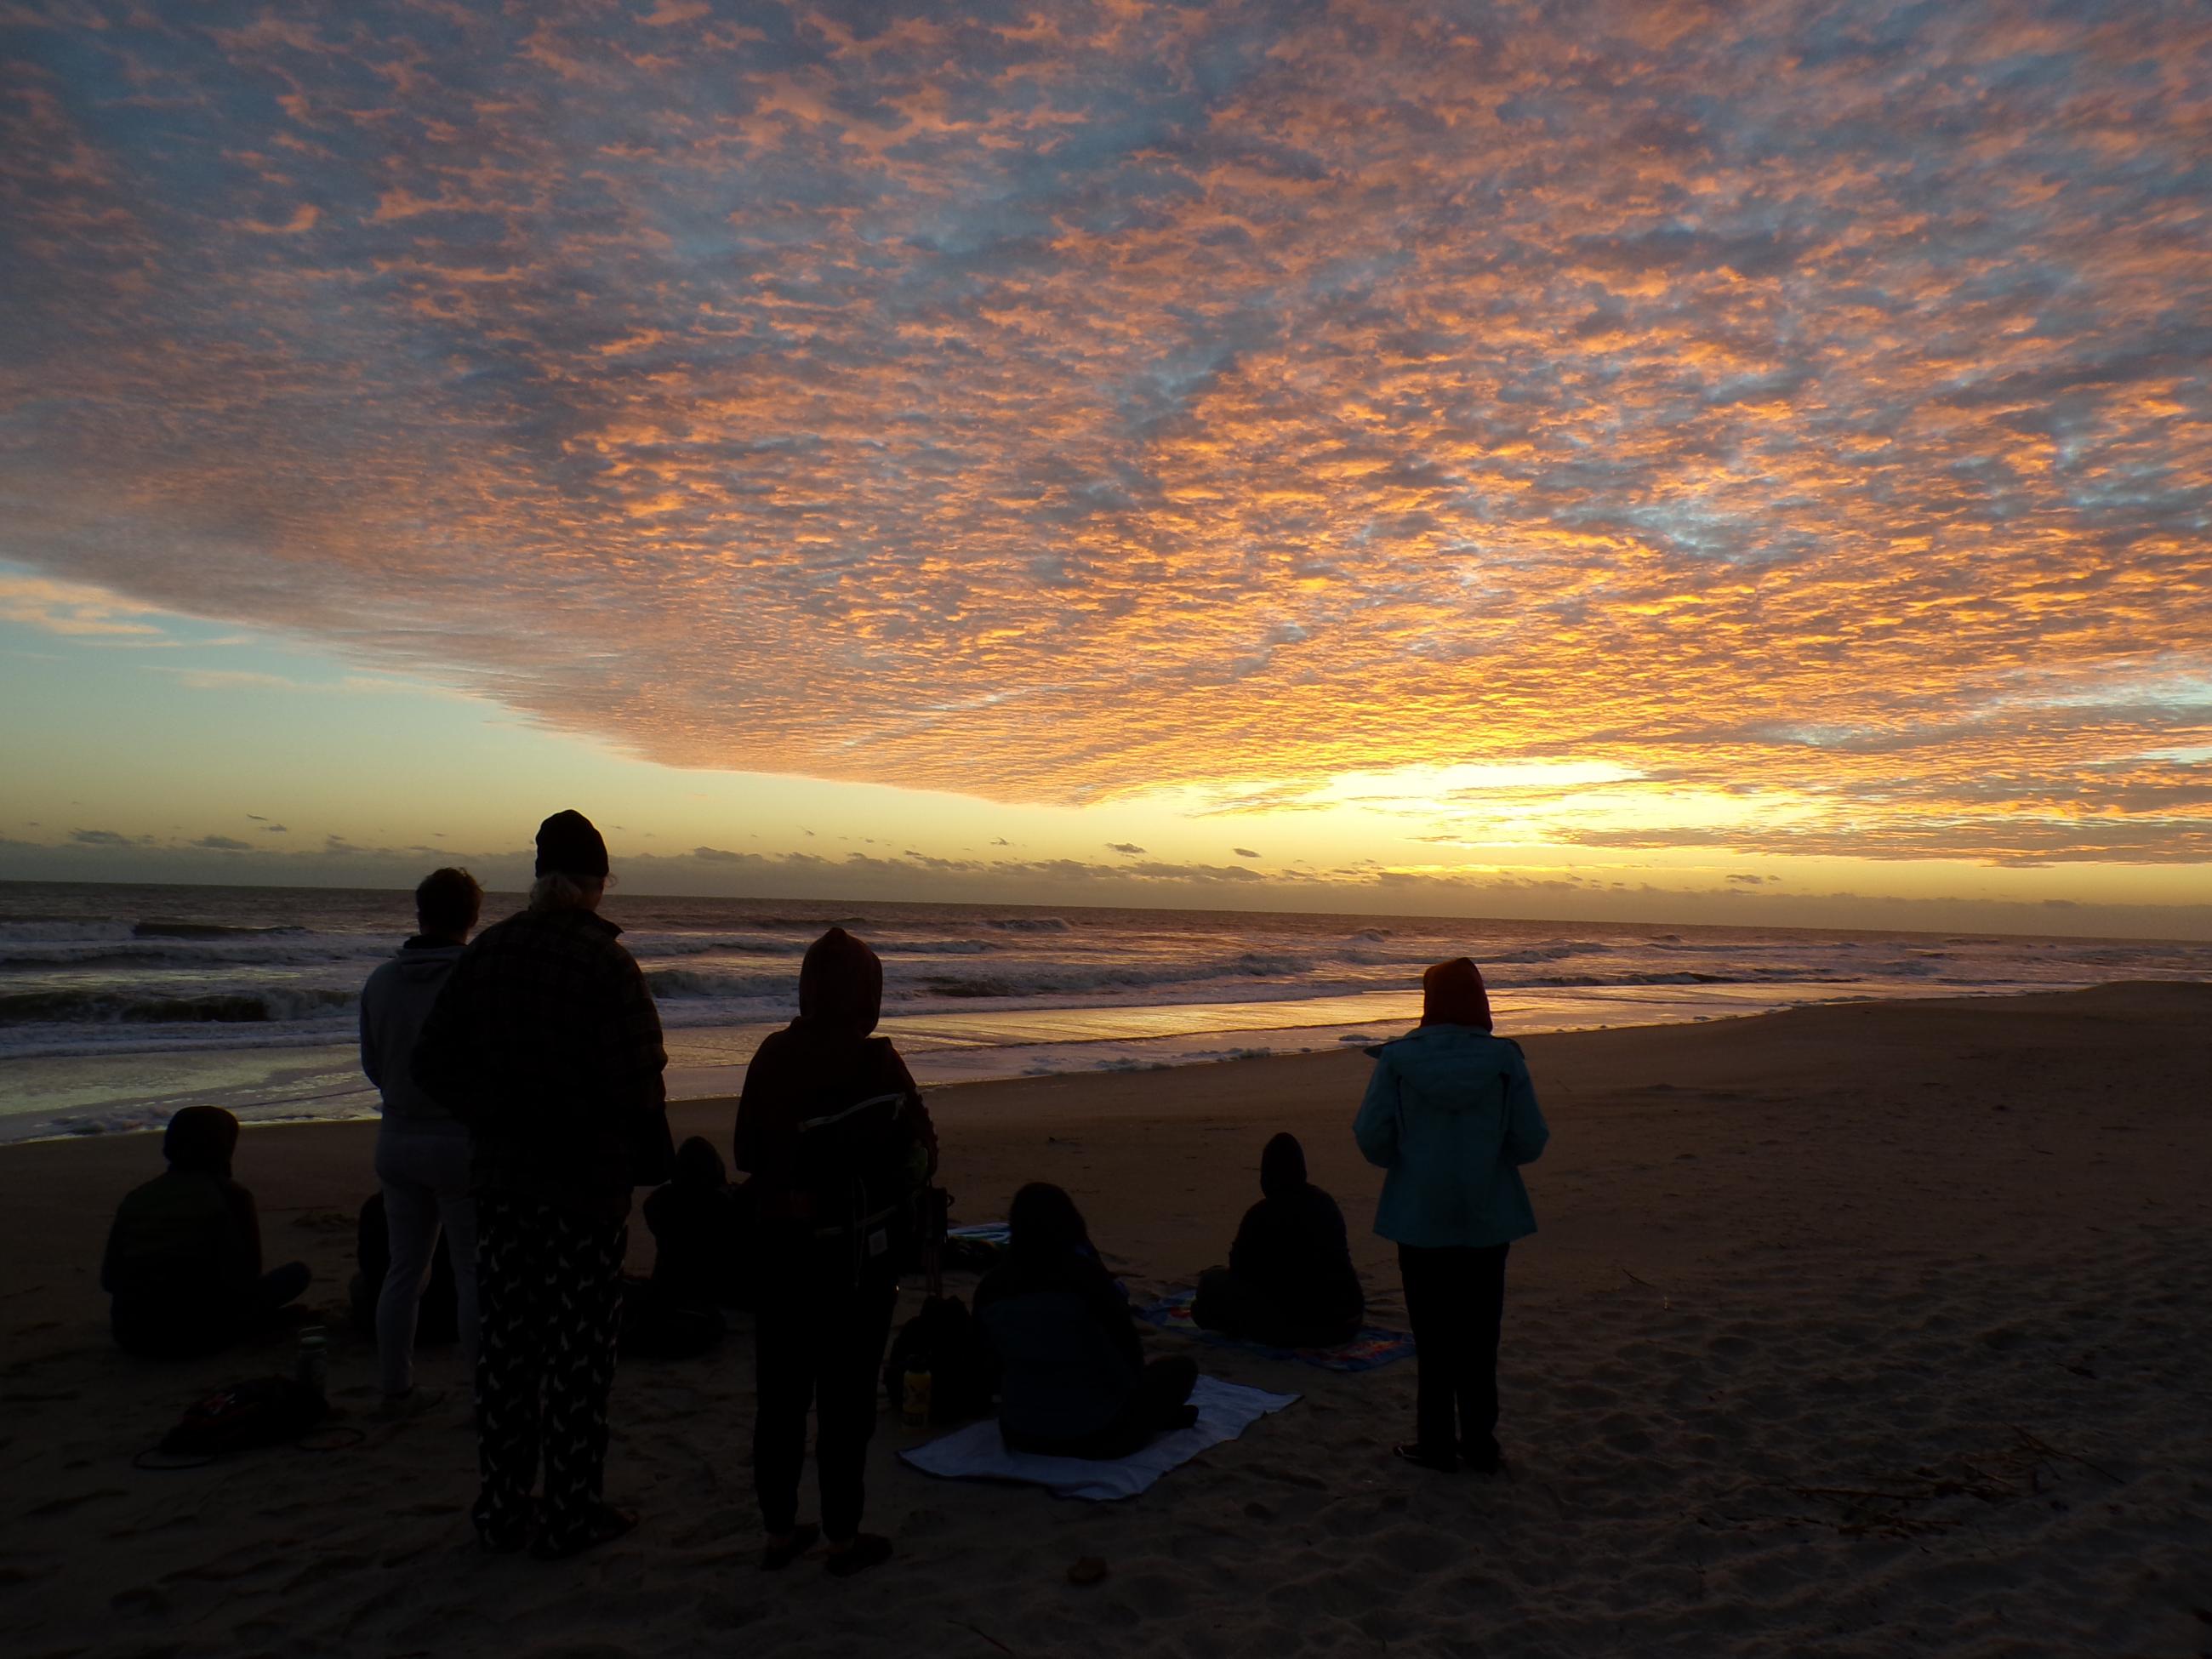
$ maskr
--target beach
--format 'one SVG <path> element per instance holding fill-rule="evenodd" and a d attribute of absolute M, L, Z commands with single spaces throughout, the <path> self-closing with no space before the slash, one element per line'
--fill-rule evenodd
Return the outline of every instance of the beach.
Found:
<path fill-rule="evenodd" d="M 115 1199 L 160 1167 L 154 1139 L 117 1134 L 0 1147 L 7 1528 L 0 1554 L 0 1635 L 13 1655 L 642 1655 L 714 1650 L 820 1654 L 2197 1654 L 2212 1649 L 2212 986 L 2168 981 L 2013 996 L 1819 1006 L 1694 1024 L 1541 1035 L 1525 1044 L 1553 1140 L 1528 1176 L 1541 1231 L 1512 1251 L 1500 1378 L 1508 1477 L 1437 1476 L 1390 1459 L 1411 1429 L 1413 1364 L 1346 1375 L 1151 1332 L 1151 1352 L 1191 1352 L 1208 1375 L 1304 1396 L 1128 1502 L 1093 1505 L 1026 1488 L 933 1481 L 895 1461 L 925 1436 L 882 1416 L 870 1458 L 868 1524 L 896 1544 L 890 1565 L 842 1583 L 809 1560 L 779 1576 L 756 1571 L 749 1322 L 702 1361 L 623 1364 L 615 1387 L 607 1495 L 643 1512 L 636 1533 L 560 1566 L 479 1553 L 466 1517 L 476 1469 L 451 1352 L 429 1350 L 421 1369 L 446 1406 L 397 1425 L 375 1422 L 372 1347 L 343 1323 L 356 1210 L 370 1188 L 370 1123 L 251 1127 L 235 1168 L 259 1200 L 268 1258 L 306 1260 L 331 1329 L 331 1393 L 358 1444 L 258 1451 L 190 1470 L 141 1471 L 131 1461 L 210 1387 L 290 1365 L 289 1336 L 173 1366 L 129 1360 L 108 1341 L 98 1257 Z M 1290 1128 L 1347 1215 L 1375 1324 L 1403 1327 L 1393 1249 L 1368 1231 L 1381 1174 L 1361 1163 L 1348 1130 L 1370 1063 L 1352 1048 L 1152 1071 L 1030 1077 L 932 1090 L 956 1222 L 995 1219 L 1021 1182 L 1055 1180 L 1076 1196 L 1110 1266 L 1140 1300 L 1223 1258 L 1268 1134 Z M 729 1143 L 727 1099 L 673 1107 L 675 1130 Z M 650 1239 L 633 1218 L 631 1268 L 650 1263 Z M 1105 1562 L 1103 1581 L 1070 1582 L 1082 1557 Z"/>

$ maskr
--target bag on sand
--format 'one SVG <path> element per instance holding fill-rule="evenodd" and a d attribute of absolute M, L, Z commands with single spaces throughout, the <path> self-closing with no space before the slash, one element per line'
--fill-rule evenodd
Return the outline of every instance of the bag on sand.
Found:
<path fill-rule="evenodd" d="M 234 1383 L 195 1401 L 158 1444 L 161 1453 L 216 1455 L 294 1439 L 311 1428 L 328 1413 L 325 1399 L 313 1389 L 287 1377 L 271 1376 Z"/>
<path fill-rule="evenodd" d="M 930 1421 L 939 1424 L 963 1422 L 991 1413 L 994 1390 L 993 1367 L 980 1330 L 966 1303 L 956 1296 L 930 1296 L 918 1313 L 903 1325 L 892 1340 L 884 1374 L 884 1383 L 893 1408 L 897 1409 L 903 1398 L 903 1377 L 910 1368 L 931 1373 Z"/>

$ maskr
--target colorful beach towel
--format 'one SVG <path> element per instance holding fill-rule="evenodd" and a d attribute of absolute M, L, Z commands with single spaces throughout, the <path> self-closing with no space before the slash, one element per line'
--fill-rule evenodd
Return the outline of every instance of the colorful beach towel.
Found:
<path fill-rule="evenodd" d="M 1415 1348 L 1411 1334 L 1377 1328 L 1363 1328 L 1350 1342 L 1326 1348 L 1282 1348 L 1266 1346 L 1200 1328 L 1193 1322 L 1191 1310 L 1197 1293 L 1194 1288 L 1170 1291 L 1139 1311 L 1140 1316 L 1161 1328 L 1186 1334 L 1212 1346 L 1239 1348 L 1272 1358 L 1294 1361 L 1338 1372 L 1358 1372 L 1379 1368 L 1412 1356 Z"/>
<path fill-rule="evenodd" d="M 1276 1394 L 1200 1376 L 1189 1398 L 1199 1412 L 1194 1426 L 1164 1434 L 1129 1457 L 1111 1461 L 1046 1456 L 1009 1451 L 1003 1443 L 995 1419 L 973 1424 L 898 1455 L 905 1462 L 925 1473 L 945 1478 L 994 1480 L 1042 1485 L 1058 1495 L 1097 1502 L 1115 1501 L 1140 1494 L 1165 1474 L 1212 1446 L 1237 1438 L 1254 1422 L 1297 1401 L 1297 1394 Z"/>
<path fill-rule="evenodd" d="M 948 1228 L 947 1237 L 967 1239 L 1004 1246 L 1010 1239 L 1010 1225 L 1001 1221 L 960 1225 Z"/>

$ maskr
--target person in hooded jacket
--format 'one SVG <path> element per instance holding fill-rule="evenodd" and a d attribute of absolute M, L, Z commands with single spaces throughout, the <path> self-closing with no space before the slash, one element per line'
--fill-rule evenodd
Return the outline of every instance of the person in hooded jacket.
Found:
<path fill-rule="evenodd" d="M 1425 1468 L 1450 1473 L 1462 1465 L 1491 1473 L 1500 1466 L 1496 1373 L 1506 1258 L 1512 1242 L 1534 1233 L 1535 1223 L 1520 1167 L 1540 1157 L 1549 1136 L 1519 1045 L 1495 1036 L 1486 989 L 1475 963 L 1463 957 L 1431 966 L 1424 975 L 1424 1018 L 1413 1033 L 1370 1051 L 1378 1060 L 1354 1125 L 1355 1139 L 1367 1160 L 1386 1170 L 1374 1230 L 1396 1243 L 1418 1366 L 1416 1439 L 1395 1448 L 1396 1455 Z"/>
<path fill-rule="evenodd" d="M 1200 1275 L 1192 1316 L 1197 1325 L 1274 1347 L 1327 1347 L 1350 1341 L 1360 1328 L 1364 1309 L 1363 1289 L 1350 1255 L 1344 1219 L 1332 1195 L 1309 1182 L 1304 1150 L 1296 1137 L 1285 1132 L 1270 1139 L 1260 1161 L 1262 1199 L 1247 1211 L 1232 1244 L 1227 1267 L 1209 1268 Z"/>
<path fill-rule="evenodd" d="M 1004 1259 L 982 1279 L 975 1294 L 975 1316 L 1001 1370 L 1001 1440 L 1012 1451 L 1099 1460 L 1118 1459 L 1138 1450 L 1162 1431 L 1191 1425 L 1197 1413 L 1187 1402 L 1198 1377 L 1194 1361 L 1180 1355 L 1146 1362 L 1127 1297 L 1109 1274 L 1090 1240 L 1084 1218 L 1066 1192 L 1052 1183 L 1031 1182 L 1018 1190 L 1008 1208 L 1009 1239 Z"/>
<path fill-rule="evenodd" d="M 881 1012 L 882 964 L 865 942 L 835 927 L 811 945 L 801 964 L 799 1018 L 763 1041 L 749 1066 L 735 1122 L 735 1166 L 749 1174 L 757 1206 L 755 1482 L 767 1537 L 761 1565 L 773 1571 L 789 1565 L 826 1534 L 829 1571 L 842 1577 L 881 1563 L 892 1553 L 889 1540 L 861 1532 L 866 1450 L 875 1425 L 876 1390 L 905 1254 L 917 1241 L 921 1196 L 937 1165 L 937 1139 L 919 1091 L 890 1041 L 872 1036 Z M 809 1402 L 816 1410 L 820 1523 L 797 1519 Z"/>
<path fill-rule="evenodd" d="M 449 867 L 434 871 L 415 890 L 418 932 L 370 975 L 360 998 L 360 1043 L 362 1070 L 380 1091 L 382 1118 L 375 1149 L 375 1170 L 381 1185 L 389 1261 L 376 1304 L 375 1327 L 385 1410 L 404 1410 L 414 1399 L 413 1360 L 420 1304 L 443 1229 L 453 1275 L 457 1332 L 465 1375 L 473 1378 L 479 1328 L 476 1268 L 476 1212 L 470 1193 L 471 1148 L 467 1127 L 415 1083 L 410 1061 L 420 1032 L 479 917 L 483 891 L 467 870 Z"/>
<path fill-rule="evenodd" d="M 210 1353 L 274 1322 L 280 1310 L 300 1297 L 311 1279 L 308 1268 L 295 1261 L 264 1273 L 257 1212 L 251 1194 L 230 1176 L 240 1127 L 233 1114 L 216 1106 L 183 1108 L 170 1119 L 162 1142 L 167 1172 L 130 1192 L 119 1204 L 105 1249 L 100 1285 L 112 1297 L 112 1329 L 120 1347 L 144 1357 L 183 1358 Z"/>

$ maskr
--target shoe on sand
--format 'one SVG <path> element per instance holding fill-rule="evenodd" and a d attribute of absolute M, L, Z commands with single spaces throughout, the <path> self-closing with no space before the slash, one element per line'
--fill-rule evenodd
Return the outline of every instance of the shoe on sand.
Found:
<path fill-rule="evenodd" d="M 562 1559 L 626 1534 L 639 1524 L 638 1512 L 603 1504 L 590 1511 L 580 1531 L 569 1537 L 555 1537 L 541 1532 L 532 1545 L 532 1557 L 543 1560 Z"/>
<path fill-rule="evenodd" d="M 403 1394 L 384 1395 L 370 1414 L 376 1420 L 381 1422 L 403 1421 L 423 1414 L 441 1404 L 446 1397 L 445 1391 L 412 1388 Z"/>
<path fill-rule="evenodd" d="M 840 1577 L 849 1577 L 888 1561 L 893 1553 L 892 1545 L 888 1539 L 878 1535 L 860 1534 L 846 1546 L 833 1545 L 826 1560 L 826 1568 L 830 1575 Z"/>
<path fill-rule="evenodd" d="M 1458 1449 L 1462 1467 L 1473 1473 L 1489 1474 L 1500 1472 L 1504 1468 L 1502 1452 L 1495 1438 L 1488 1438 L 1480 1443 L 1462 1441 Z"/>
<path fill-rule="evenodd" d="M 821 1530 L 816 1522 L 803 1522 L 794 1526 L 787 1538 L 781 1542 L 771 1540 L 763 1549 L 760 1563 L 762 1571 L 781 1571 L 807 1553 L 819 1539 Z"/>
<path fill-rule="evenodd" d="M 1395 1444 L 1393 1449 L 1394 1455 L 1402 1461 L 1430 1471 L 1446 1474 L 1456 1473 L 1460 1465 L 1456 1453 L 1449 1451 L 1437 1452 L 1428 1449 L 1415 1443 Z"/>

